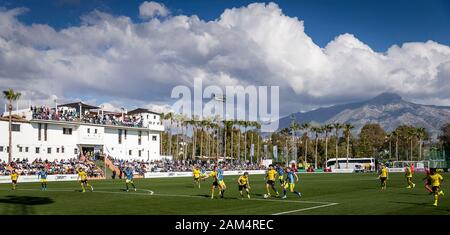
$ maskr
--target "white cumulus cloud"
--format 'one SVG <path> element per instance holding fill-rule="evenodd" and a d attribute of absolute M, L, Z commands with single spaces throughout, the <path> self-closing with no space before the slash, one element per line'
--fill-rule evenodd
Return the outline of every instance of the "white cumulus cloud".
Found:
<path fill-rule="evenodd" d="M 158 16 L 164 17 L 168 15 L 169 15 L 170 11 L 162 4 L 152 1 L 149 2 L 145 1 L 139 7 L 139 14 L 140 18 L 144 19 L 151 18 Z"/>

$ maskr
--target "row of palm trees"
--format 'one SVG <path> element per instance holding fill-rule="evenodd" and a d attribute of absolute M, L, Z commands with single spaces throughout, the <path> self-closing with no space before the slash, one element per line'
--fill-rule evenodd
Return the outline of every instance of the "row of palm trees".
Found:
<path fill-rule="evenodd" d="M 294 119 L 288 127 L 283 129 L 278 133 L 286 139 L 290 137 L 290 141 L 284 141 L 284 145 L 290 149 L 295 160 L 297 156 L 297 154 L 294 149 L 297 146 L 303 144 L 304 152 L 301 157 L 304 163 L 308 163 L 308 154 L 309 138 L 310 136 L 314 137 L 313 144 L 314 149 L 313 153 L 314 157 L 314 167 L 318 168 L 318 151 L 319 141 L 323 141 L 325 146 L 324 147 L 325 163 L 327 162 L 329 155 L 328 153 L 331 134 L 334 133 L 335 147 L 335 158 L 338 158 L 339 154 L 339 144 L 340 140 L 345 141 L 346 163 L 346 167 L 348 168 L 350 154 L 355 149 L 350 146 L 355 140 L 352 135 L 353 125 L 348 123 L 343 124 L 337 123 L 320 125 L 313 125 L 309 123 L 299 123 Z M 399 154 L 399 142 L 408 143 L 409 150 L 406 154 L 406 160 L 412 161 L 413 159 L 414 146 L 418 147 L 418 153 L 417 160 L 423 160 L 423 148 L 424 140 L 428 138 L 428 134 L 425 128 L 420 127 L 416 128 L 412 126 L 402 125 L 390 133 L 383 134 L 386 143 L 389 143 L 389 159 L 394 160 L 392 157 L 392 142 L 395 142 L 395 159 L 400 161 Z M 335 164 L 335 167 L 339 168 L 339 164 Z M 298 136 L 299 131 L 303 134 Z M 377 156 L 375 152 L 373 156 Z M 290 146 L 287 145 L 290 142 Z M 383 144 L 382 148 L 385 148 Z"/>
<path fill-rule="evenodd" d="M 387 133 L 386 137 L 389 142 L 389 158 L 392 159 L 392 141 L 396 142 L 395 143 L 395 158 L 398 162 L 399 158 L 399 144 L 400 140 L 408 141 L 410 146 L 410 150 L 408 156 L 410 161 L 414 160 L 413 159 L 413 142 L 417 140 L 419 147 L 418 156 L 418 160 L 422 160 L 423 156 L 422 157 L 423 150 L 422 152 L 424 140 L 428 138 L 428 135 L 426 129 L 422 127 L 417 128 L 410 126 L 401 126 L 390 133 Z"/>
<path fill-rule="evenodd" d="M 163 155 L 172 155 L 178 158 L 187 159 L 189 155 L 193 159 L 197 156 L 215 157 L 224 156 L 229 156 L 239 159 L 242 157 L 246 160 L 251 152 L 251 146 L 257 147 L 257 150 L 253 149 L 253 153 L 251 157 L 260 157 L 260 148 L 261 138 L 259 134 L 260 124 L 254 121 L 232 120 L 223 120 L 218 116 L 201 120 L 196 115 L 189 118 L 184 115 L 171 113 L 161 113 L 161 119 L 169 123 L 167 130 L 163 135 L 160 148 Z M 258 143 L 254 146 L 254 137 Z M 248 145 L 248 138 L 250 138 L 250 145 Z M 242 151 L 242 143 L 243 141 L 244 150 Z"/>
<path fill-rule="evenodd" d="M 318 151 L 319 139 L 323 133 L 324 134 L 323 138 L 325 141 L 325 163 L 328 159 L 328 143 L 330 135 L 334 129 L 336 143 L 335 141 L 336 147 L 335 158 L 338 158 L 339 134 L 342 129 L 347 143 L 347 155 L 346 153 L 347 161 L 347 168 L 348 166 L 350 141 L 351 131 L 354 127 L 353 125 L 349 124 L 333 123 L 335 124 L 327 124 L 320 126 L 309 123 L 299 123 L 294 118 L 291 122 L 288 128 L 281 130 L 281 133 L 291 133 L 292 141 L 290 146 L 295 146 L 296 137 L 299 131 L 303 131 L 304 147 L 304 163 L 308 162 L 307 158 L 308 152 L 308 143 L 309 135 L 312 133 L 314 137 L 314 167 L 317 168 L 318 166 Z M 336 167 L 339 167 L 339 164 L 336 164 Z"/>

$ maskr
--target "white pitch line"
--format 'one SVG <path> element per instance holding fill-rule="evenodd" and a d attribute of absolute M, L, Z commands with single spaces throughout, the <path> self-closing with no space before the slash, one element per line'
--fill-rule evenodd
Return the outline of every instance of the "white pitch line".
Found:
<path fill-rule="evenodd" d="M 302 203 L 319 204 L 330 204 L 334 202 L 328 202 L 312 201 L 306 201 L 302 200 L 298 201 L 290 200 L 279 199 L 281 200 L 269 199 L 261 199 L 253 198 L 249 200 L 267 201 L 281 202 L 298 203 Z"/>
<path fill-rule="evenodd" d="M 338 205 L 338 203 L 332 203 L 328 204 L 322 205 L 311 207 L 305 208 L 294 210 L 282 212 L 276 213 L 271 215 L 280 215 L 292 213 L 297 212 L 310 210 L 314 209 L 318 209 L 319 208 L 331 206 Z"/>

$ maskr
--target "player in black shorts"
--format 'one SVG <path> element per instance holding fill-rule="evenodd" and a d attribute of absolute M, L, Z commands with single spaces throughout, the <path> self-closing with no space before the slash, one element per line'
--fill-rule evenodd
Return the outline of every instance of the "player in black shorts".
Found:
<path fill-rule="evenodd" d="M 247 193 L 247 196 L 250 200 L 250 193 L 249 191 L 250 187 L 249 183 L 248 172 L 244 172 L 244 174 L 239 177 L 237 183 L 238 181 L 238 186 L 239 192 L 241 196 L 242 200 L 244 198 L 243 194 L 243 190 L 244 188 Z"/>

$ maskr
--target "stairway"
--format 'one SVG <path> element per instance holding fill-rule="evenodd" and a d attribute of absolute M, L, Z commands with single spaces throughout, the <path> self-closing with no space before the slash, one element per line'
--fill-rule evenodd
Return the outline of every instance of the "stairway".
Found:
<path fill-rule="evenodd" d="M 117 178 L 120 173 L 120 169 L 114 165 L 112 161 L 109 158 L 111 157 L 108 155 L 104 155 L 103 158 L 104 156 L 106 167 L 108 167 L 111 171 L 115 171 L 116 173 Z"/>

